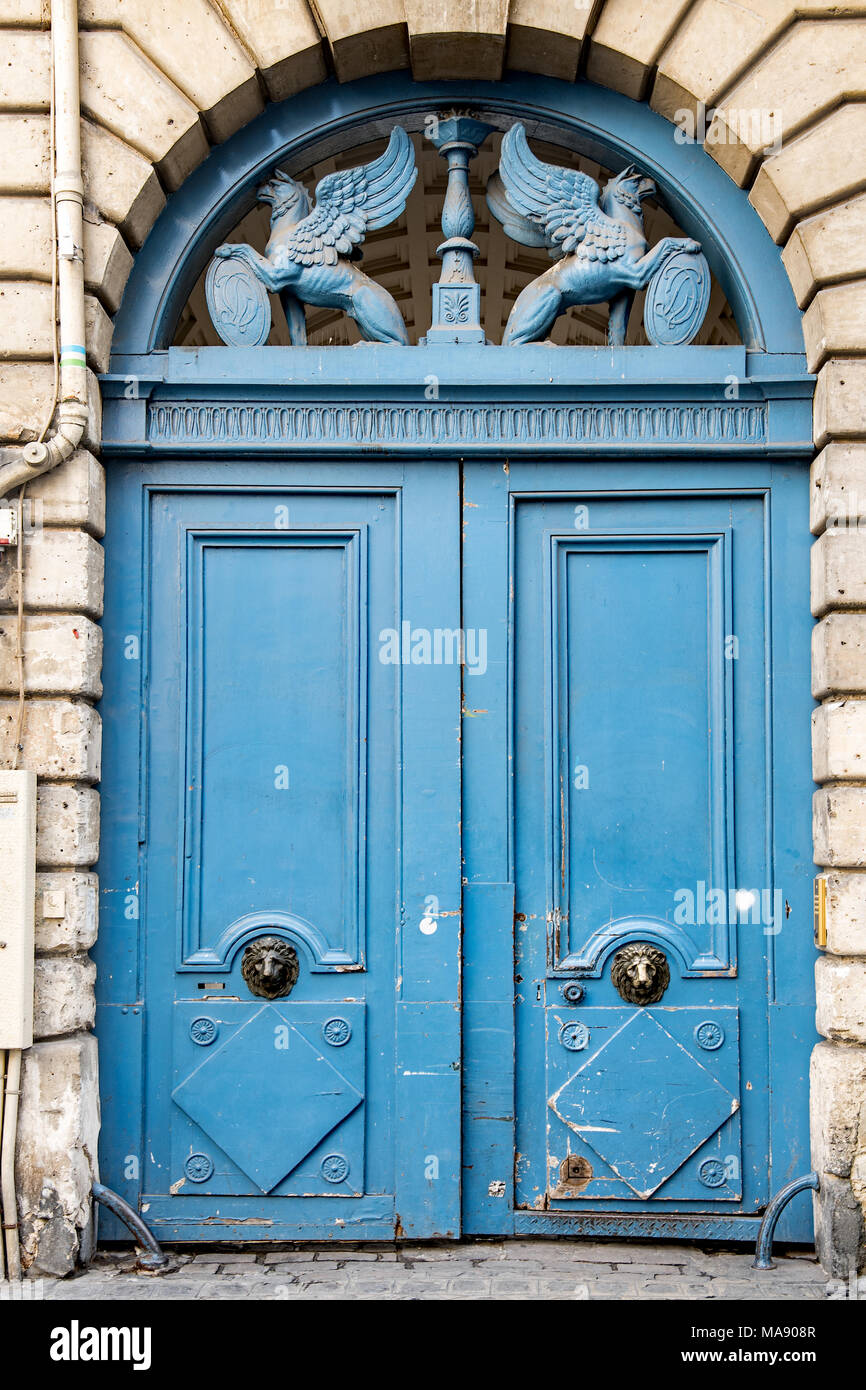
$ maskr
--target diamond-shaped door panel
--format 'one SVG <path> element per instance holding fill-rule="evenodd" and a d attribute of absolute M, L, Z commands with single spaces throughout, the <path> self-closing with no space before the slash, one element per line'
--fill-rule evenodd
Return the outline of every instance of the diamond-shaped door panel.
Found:
<path fill-rule="evenodd" d="M 178 1140 L 173 1145 L 174 1191 L 244 1192 L 253 1188 L 268 1194 L 295 1173 L 300 1190 L 308 1194 L 363 1191 L 363 1132 L 360 1115 L 351 1127 L 344 1124 L 364 1099 L 364 1005 L 293 1003 L 256 1005 L 245 1002 L 208 1000 L 200 1005 L 178 1005 L 175 1048 L 177 1082 L 171 1098 L 193 1127 L 177 1115 L 172 1125 Z M 324 1144 L 321 1153 L 315 1152 L 339 1128 L 339 1143 Z"/>
<path fill-rule="evenodd" d="M 650 1199 L 679 1172 L 677 1182 L 683 1190 L 664 1192 L 668 1196 L 730 1200 L 736 1193 L 725 1180 L 725 1161 L 715 1158 L 704 1174 L 688 1162 L 740 1111 L 736 1009 L 550 1009 L 548 1021 L 548 1106 L 570 1131 L 569 1152 L 588 1153 L 589 1166 L 597 1181 L 580 1189 L 582 1200 L 611 1194 L 612 1182 L 624 1183 L 633 1198 Z M 728 1167 L 738 1177 L 739 1122 L 727 1146 L 736 1150 Z M 550 1139 L 551 1164 L 557 1159 L 563 1136 L 561 1131 Z M 724 1173 L 720 1182 L 708 1182 L 718 1169 Z"/>

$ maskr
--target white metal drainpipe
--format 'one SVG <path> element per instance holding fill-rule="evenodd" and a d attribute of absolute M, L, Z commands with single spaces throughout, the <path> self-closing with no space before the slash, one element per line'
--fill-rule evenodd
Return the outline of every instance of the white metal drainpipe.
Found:
<path fill-rule="evenodd" d="M 33 442 L 14 452 L 20 455 L 0 467 L 0 496 L 54 467 L 70 456 L 81 442 L 88 416 L 85 342 L 83 222 L 83 189 L 81 165 L 78 29 L 77 0 L 51 0 L 51 39 L 53 64 L 55 145 L 53 195 L 56 207 L 60 346 L 60 389 L 58 430 L 43 442 Z"/>
<path fill-rule="evenodd" d="M 78 21 L 77 0 L 51 0 L 51 44 L 53 71 L 54 140 L 53 195 L 56 212 L 60 355 L 58 428 L 47 440 L 30 443 L 20 450 L 3 450 L 5 458 L 12 452 L 14 458 L 0 466 L 0 497 L 68 459 L 81 442 L 88 417 L 85 336 L 83 224 L 83 188 L 81 162 Z M 17 1280 L 21 1275 L 15 1180 L 15 1158 L 22 1051 L 13 1049 L 6 1054 L 4 1103 L 0 1107 L 0 1181 L 8 1279 Z"/>

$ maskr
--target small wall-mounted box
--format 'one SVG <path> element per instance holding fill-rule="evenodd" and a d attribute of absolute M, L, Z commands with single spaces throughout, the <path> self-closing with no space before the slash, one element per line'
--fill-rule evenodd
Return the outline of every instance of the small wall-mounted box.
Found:
<path fill-rule="evenodd" d="M 33 772 L 0 770 L 0 1049 L 28 1048 L 32 1043 L 34 970 L 35 841 L 36 835 L 36 777 Z"/>
<path fill-rule="evenodd" d="M 14 508 L 0 506 L 0 548 L 16 545 L 18 536 L 18 519 L 17 512 Z"/>

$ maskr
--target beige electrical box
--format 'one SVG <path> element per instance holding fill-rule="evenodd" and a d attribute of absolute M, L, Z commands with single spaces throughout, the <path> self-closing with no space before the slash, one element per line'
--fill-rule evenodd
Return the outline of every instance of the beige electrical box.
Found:
<path fill-rule="evenodd" d="M 35 841 L 36 827 L 36 776 L 33 772 L 0 770 L 0 1049 L 28 1048 L 32 1043 L 34 971 Z"/>

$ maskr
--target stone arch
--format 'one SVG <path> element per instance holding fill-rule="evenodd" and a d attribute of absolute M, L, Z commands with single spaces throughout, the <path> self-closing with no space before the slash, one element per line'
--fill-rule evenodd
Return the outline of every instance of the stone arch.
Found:
<path fill-rule="evenodd" d="M 801 318 L 775 250 L 753 210 L 698 145 L 672 142 L 669 127 L 644 105 L 632 103 L 609 89 L 510 75 L 500 83 L 462 82 L 458 92 L 488 121 L 504 129 L 519 116 L 541 137 L 553 131 L 612 168 L 635 162 L 655 179 L 669 209 L 685 232 L 699 239 L 735 314 L 744 341 L 750 347 L 777 352 L 798 352 L 802 346 Z M 383 124 L 401 120 L 411 129 L 422 130 L 425 112 L 446 106 L 456 89 L 442 82 L 416 83 L 408 73 L 396 72 L 337 86 L 331 81 L 255 119 L 190 175 L 158 219 L 138 257 L 115 323 L 113 350 L 116 354 L 136 354 L 167 347 L 182 304 L 216 244 L 254 203 L 256 186 L 275 164 L 297 160 L 313 139 L 329 150 L 348 138 L 356 142 L 375 137 Z"/>
<path fill-rule="evenodd" d="M 679 123 L 717 107 L 705 130 L 704 147 L 748 196 L 782 252 L 804 319 L 809 367 L 819 371 L 833 354 L 859 355 L 866 347 L 866 197 L 866 106 L 857 90 L 866 42 L 866 20 L 854 0 L 796 5 L 789 0 L 690 0 L 635 7 L 631 0 L 486 0 L 472 15 L 453 0 L 380 0 L 368 7 L 347 6 L 343 0 L 291 0 L 269 9 L 254 0 L 197 0 L 156 10 L 141 0 L 81 0 L 82 89 L 85 178 L 91 208 L 87 252 L 92 364 L 104 369 L 111 340 L 111 323 L 132 261 L 166 199 L 217 145 L 261 113 L 267 101 L 281 101 L 334 75 L 339 82 L 405 68 L 419 81 L 471 78 L 489 82 L 516 70 L 573 81 L 578 75 L 647 104 L 666 119 Z M 8 300 L 12 360 L 38 360 L 47 356 L 47 142 L 48 67 L 44 7 L 34 1 L 0 6 L 14 68 L 28 72 L 18 100 L 13 89 L 0 121 L 23 155 L 14 171 L 0 172 L 0 188 L 28 195 L 28 213 L 38 235 L 28 254 L 11 256 L 5 274 L 22 282 Z M 782 147 L 763 153 L 761 115 L 777 120 Z M 27 334 L 20 326 L 23 312 L 32 322 Z"/>

